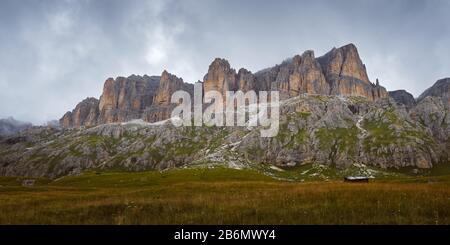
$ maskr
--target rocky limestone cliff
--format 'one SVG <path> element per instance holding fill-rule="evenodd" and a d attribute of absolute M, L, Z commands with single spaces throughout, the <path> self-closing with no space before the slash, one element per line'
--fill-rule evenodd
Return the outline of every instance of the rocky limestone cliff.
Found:
<path fill-rule="evenodd" d="M 204 91 L 205 93 L 209 91 L 219 91 L 225 99 L 225 91 L 236 91 L 239 87 L 237 82 L 235 69 L 232 69 L 228 61 L 220 58 L 216 58 L 210 65 L 207 73 L 204 77 L 203 81 Z"/>
<path fill-rule="evenodd" d="M 369 81 L 365 66 L 359 56 L 357 49 L 352 43 L 337 49 L 335 48 L 322 57 L 316 58 L 313 51 L 307 51 L 283 62 L 279 65 L 254 73 L 242 68 L 236 72 L 225 59 L 217 58 L 211 63 L 206 74 L 203 79 L 203 87 L 204 93 L 213 90 L 219 91 L 224 97 L 226 91 L 235 91 L 239 90 L 246 91 L 253 90 L 257 92 L 275 90 L 280 91 L 281 99 L 285 99 L 305 94 L 360 96 L 372 101 L 388 97 L 386 89 L 379 84 L 378 79 L 375 84 Z M 161 77 L 137 76 L 131 76 L 127 78 L 121 77 L 106 80 L 102 94 L 99 101 L 98 115 L 94 121 L 94 116 L 86 120 L 83 113 L 75 115 L 67 114 L 60 120 L 63 127 L 73 127 L 97 125 L 107 123 L 124 122 L 136 119 L 142 119 L 146 121 L 153 122 L 170 118 L 170 112 L 174 105 L 169 103 L 172 93 L 181 89 L 192 93 L 193 86 L 184 82 L 181 78 L 164 71 Z"/>
<path fill-rule="evenodd" d="M 424 92 L 419 96 L 418 101 L 420 101 L 426 98 L 427 97 L 432 96 L 441 98 L 445 103 L 450 104 L 450 78 L 445 78 L 439 80 L 431 87 Z"/>
<path fill-rule="evenodd" d="M 338 49 L 334 48 L 326 54 L 318 59 L 322 67 L 324 73 L 327 77 L 331 79 L 335 79 L 339 77 L 349 77 L 354 78 L 364 83 L 369 84 L 370 82 L 367 75 L 366 68 L 360 58 L 359 54 L 355 45 L 353 44 L 349 44 Z"/>
<path fill-rule="evenodd" d="M 256 73 L 258 85 L 266 89 L 268 88 L 280 91 L 281 98 L 285 99 L 291 97 L 297 96 L 304 93 L 313 94 L 319 94 L 328 95 L 330 88 L 322 72 L 320 65 L 315 58 L 313 51 L 306 51 L 301 56 L 297 55 L 290 59 L 285 61 L 281 64 L 274 67 Z"/>
<path fill-rule="evenodd" d="M 304 93 L 311 94 L 321 94 L 326 95 L 329 91 L 329 86 L 321 70 L 319 62 L 315 59 L 313 51 L 307 51 L 301 56 L 295 56 L 292 61 L 293 61 L 293 73 L 289 77 L 289 96 L 294 97 Z"/>
<path fill-rule="evenodd" d="M 379 82 L 371 83 L 368 78 L 365 65 L 362 62 L 356 48 L 352 43 L 337 49 L 335 48 L 320 58 L 314 58 L 314 51 L 307 51 L 301 55 L 297 55 L 272 68 L 265 69 L 256 73 L 258 87 L 268 88 L 280 91 L 281 97 L 285 99 L 305 93 L 310 94 L 333 95 L 356 96 L 364 97 L 372 101 L 387 97 L 388 93 L 384 87 L 380 86 Z"/>
<path fill-rule="evenodd" d="M 171 97 L 173 93 L 179 90 L 183 90 L 188 92 L 193 95 L 193 85 L 191 84 L 187 84 L 183 82 L 183 79 L 176 77 L 177 76 L 171 74 L 166 71 L 164 71 L 161 76 L 159 86 L 154 97 L 153 101 L 153 105 L 170 105 L 171 103 Z"/>
<path fill-rule="evenodd" d="M 240 68 L 238 72 L 237 77 L 238 90 L 245 92 L 252 90 L 253 90 L 256 92 L 260 91 L 259 90 L 259 88 L 256 83 L 256 77 L 249 71 L 244 68 Z"/>
<path fill-rule="evenodd" d="M 60 125 L 63 127 L 69 128 L 85 126 L 92 126 L 97 124 L 97 120 L 99 115 L 99 100 L 91 97 L 87 98 L 78 104 L 73 111 L 66 113 L 60 120 Z"/>
<path fill-rule="evenodd" d="M 154 96 L 152 105 L 146 108 L 143 112 L 140 118 L 147 122 L 156 122 L 164 120 L 170 118 L 172 111 L 176 105 L 170 102 L 172 94 L 177 91 L 182 90 L 188 92 L 192 98 L 194 87 L 192 84 L 184 83 L 182 79 L 175 76 L 164 70 L 161 75 L 159 85 Z"/>
<path fill-rule="evenodd" d="M 93 126 L 108 123 L 126 122 L 135 119 L 143 119 L 149 122 L 155 122 L 169 118 L 174 105 L 170 103 L 171 94 L 178 90 L 184 90 L 193 95 L 193 85 L 184 83 L 182 79 L 164 71 L 161 76 L 138 76 L 134 75 L 127 77 L 110 78 L 105 81 L 102 95 L 100 96 L 100 100 L 93 98 L 89 98 L 80 102 L 72 112 L 67 112 L 60 120 L 61 126 L 67 128 L 74 128 L 84 126 Z"/>
<path fill-rule="evenodd" d="M 378 81 L 374 84 L 369 81 L 367 74 L 366 68 L 361 60 L 355 45 L 350 44 L 337 49 L 335 48 L 323 56 L 317 59 L 321 65 L 324 74 L 330 86 L 330 95 L 361 96 L 374 101 L 378 99 L 387 97 L 388 94 L 385 88 L 381 86 Z"/>
<path fill-rule="evenodd" d="M 409 109 L 413 108 L 416 104 L 416 101 L 412 94 L 409 93 L 405 90 L 397 90 L 393 91 L 389 91 L 389 96 L 396 101 L 399 105 L 403 105 L 407 108 Z"/>
<path fill-rule="evenodd" d="M 136 76 L 134 75 L 127 78 L 123 77 L 117 77 L 115 80 L 111 78 L 105 81 L 103 92 L 100 98 L 99 107 L 100 116 L 99 114 L 98 124 L 118 122 L 123 122 L 140 118 L 144 110 L 152 104 L 155 93 L 159 84 L 160 77 L 154 76 L 151 77 L 147 76 Z"/>

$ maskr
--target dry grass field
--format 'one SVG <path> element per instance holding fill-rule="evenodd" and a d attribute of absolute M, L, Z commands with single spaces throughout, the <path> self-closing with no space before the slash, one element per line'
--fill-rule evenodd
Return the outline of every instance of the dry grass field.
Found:
<path fill-rule="evenodd" d="M 22 187 L 23 178 L 5 177 L 0 178 L 0 224 L 450 224 L 450 176 L 446 175 L 430 177 L 409 177 L 394 179 L 373 180 L 369 183 L 345 183 L 340 180 L 299 182 L 279 181 L 261 174 L 253 170 L 236 170 L 221 168 L 214 169 L 185 169 L 162 172 L 143 172 L 135 173 L 113 172 L 87 172 L 80 176 L 67 177 L 54 181 L 39 178 L 33 187 Z"/>

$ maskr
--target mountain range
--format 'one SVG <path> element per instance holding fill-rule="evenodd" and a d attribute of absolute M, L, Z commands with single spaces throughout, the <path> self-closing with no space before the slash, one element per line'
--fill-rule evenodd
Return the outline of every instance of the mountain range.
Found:
<path fill-rule="evenodd" d="M 338 95 L 353 96 L 361 96 L 373 101 L 389 96 L 386 89 L 379 84 L 378 80 L 374 83 L 370 82 L 367 75 L 366 68 L 359 56 L 357 49 L 352 43 L 337 49 L 335 48 L 320 58 L 315 58 L 313 51 L 306 51 L 301 55 L 297 55 L 273 67 L 265 69 L 254 74 L 244 68 L 236 72 L 225 59 L 217 58 L 211 63 L 202 83 L 204 91 L 216 90 L 225 95 L 225 91 L 267 91 L 276 90 L 280 92 L 282 100 L 302 94 Z M 193 85 L 185 82 L 176 76 L 165 71 L 159 76 L 137 76 L 110 78 L 105 81 L 102 95 L 99 100 L 92 98 L 88 98 L 79 103 L 72 112 L 67 112 L 60 120 L 61 125 L 66 128 L 71 127 L 90 126 L 116 122 L 124 122 L 134 119 L 142 119 L 149 122 L 155 122 L 169 118 L 173 105 L 169 104 L 171 94 L 179 89 L 193 93 Z"/>
<path fill-rule="evenodd" d="M 411 167 L 417 169 L 428 169 L 440 164 L 450 164 L 450 78 L 441 79 L 416 99 L 405 90 L 387 92 L 378 80 L 371 82 L 355 45 L 351 44 L 338 48 L 334 48 L 323 56 L 316 58 L 312 50 L 290 58 L 275 66 L 253 73 L 243 68 L 235 71 L 225 59 L 217 58 L 211 64 L 201 83 L 204 91 L 216 90 L 223 94 L 227 91 L 279 91 L 281 99 L 280 133 L 274 138 L 260 138 L 258 128 L 218 127 L 188 127 L 176 128 L 167 120 L 175 105 L 170 103 L 171 94 L 180 89 L 192 94 L 194 85 L 166 71 L 159 76 L 136 76 L 110 78 L 106 80 L 100 98 L 87 98 L 60 119 L 60 127 L 35 127 L 23 130 L 13 135 L 0 137 L 0 174 L 10 176 L 45 176 L 53 178 L 69 174 L 76 174 L 87 169 L 119 169 L 136 171 L 152 169 L 162 170 L 177 167 L 223 165 L 236 168 L 242 168 L 266 166 L 289 167 L 313 163 L 344 168 L 356 165 L 373 166 L 385 169 Z"/>

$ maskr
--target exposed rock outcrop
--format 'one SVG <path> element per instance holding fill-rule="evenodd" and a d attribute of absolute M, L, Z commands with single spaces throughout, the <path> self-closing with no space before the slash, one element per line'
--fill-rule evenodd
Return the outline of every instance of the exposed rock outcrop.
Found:
<path fill-rule="evenodd" d="M 241 90 L 245 92 L 252 90 L 257 92 L 262 91 L 276 90 L 280 91 L 281 99 L 285 99 L 305 94 L 359 96 L 366 98 L 372 102 L 389 96 L 386 89 L 379 84 L 378 79 L 375 84 L 369 81 L 365 66 L 359 56 L 357 49 L 352 43 L 337 49 L 335 48 L 320 58 L 315 58 L 313 51 L 308 51 L 289 59 L 274 67 L 265 69 L 254 74 L 243 68 L 236 72 L 225 59 L 216 58 L 211 64 L 203 80 L 203 87 L 204 93 L 213 90 L 218 91 L 225 97 L 226 91 L 234 91 Z M 73 115 L 69 112 L 61 120 L 62 127 L 76 127 L 80 126 L 129 121 L 133 119 L 142 119 L 152 122 L 166 119 L 170 117 L 170 112 L 174 105 L 170 101 L 172 93 L 178 90 L 183 90 L 193 93 L 193 85 L 184 83 L 182 79 L 164 71 L 161 77 L 137 76 L 111 78 L 105 81 L 103 92 L 100 98 L 97 116 L 91 115 L 87 120 L 84 113 Z"/>
<path fill-rule="evenodd" d="M 411 113 L 411 117 L 416 121 L 421 123 L 433 132 L 434 137 L 438 138 L 441 141 L 445 142 L 450 140 L 450 105 L 445 103 L 442 99 L 438 97 L 428 96 L 418 102 L 417 106 L 414 107 Z"/>
<path fill-rule="evenodd" d="M 334 95 L 355 96 L 361 96 L 373 101 L 383 98 L 388 97 L 388 93 L 384 87 L 380 86 L 379 82 L 371 83 L 368 78 L 365 65 L 362 62 L 356 48 L 352 43 L 337 49 L 335 48 L 320 58 L 314 58 L 314 51 L 307 51 L 300 56 L 296 55 L 291 59 L 286 60 L 279 65 L 255 73 L 258 86 L 266 89 L 268 88 L 280 91 L 281 97 L 285 99 L 291 97 L 306 93 L 309 94 Z"/>
<path fill-rule="evenodd" d="M 184 83 L 182 79 L 164 71 L 161 76 L 139 76 L 133 75 L 129 77 L 119 77 L 115 79 L 110 78 L 105 81 L 103 92 L 99 100 L 93 98 L 89 98 L 79 103 L 72 112 L 68 112 L 59 120 L 62 127 L 69 128 L 85 126 L 91 126 L 108 123 L 125 122 L 135 119 L 143 119 L 150 122 L 160 121 L 169 118 L 174 105 L 170 103 L 171 94 L 178 90 L 184 90 L 193 95 L 193 85 Z"/>
<path fill-rule="evenodd" d="M 446 103 L 450 105 L 450 78 L 445 78 L 439 80 L 431 87 L 424 92 L 419 96 L 418 101 L 420 101 L 430 96 L 438 97 L 442 99 L 444 103 Z"/>
<path fill-rule="evenodd" d="M 245 92 L 252 90 L 256 91 L 257 93 L 259 89 L 256 83 L 256 77 L 249 71 L 244 68 L 241 68 L 238 72 L 237 76 L 238 86 L 238 90 Z"/>
<path fill-rule="evenodd" d="M 225 99 L 225 91 L 236 91 L 239 87 L 236 76 L 236 71 L 230 67 L 230 65 L 228 61 L 224 59 L 216 58 L 210 65 L 207 73 L 204 77 L 203 81 L 204 91 L 205 93 L 209 91 L 217 91 L 221 93 Z"/>
<path fill-rule="evenodd" d="M 285 167 L 314 163 L 343 169 L 356 164 L 386 168 L 396 168 L 409 167 L 426 169 L 448 161 L 450 110 L 438 97 L 427 97 L 409 112 L 390 98 L 385 98 L 375 102 L 359 97 L 350 97 L 314 95 L 301 95 L 282 102 L 281 109 L 280 129 L 278 135 L 272 138 L 261 138 L 259 128 L 235 127 L 185 127 L 175 128 L 170 122 L 154 124 L 147 123 L 141 120 L 118 124 L 104 124 L 96 127 L 67 130 L 55 128 L 36 128 L 0 140 L 0 175 L 15 176 L 45 176 L 53 178 L 69 174 L 76 174 L 87 169 L 102 169 L 119 168 L 134 171 L 154 169 L 159 170 L 194 164 L 221 164 L 262 168 L 262 163 Z"/>
<path fill-rule="evenodd" d="M 183 82 L 183 79 L 179 78 L 174 75 L 171 74 L 166 71 L 164 71 L 161 76 L 159 86 L 156 92 L 156 94 L 153 101 L 153 105 L 167 105 L 171 104 L 171 97 L 173 93 L 179 90 L 183 90 L 188 92 L 193 95 L 193 85 L 191 84 L 187 84 Z"/>
<path fill-rule="evenodd" d="M 99 100 L 94 98 L 90 97 L 84 100 L 78 104 L 73 111 L 66 113 L 60 120 L 60 125 L 63 127 L 69 128 L 85 126 L 91 126 L 96 125 L 99 113 Z"/>
<path fill-rule="evenodd" d="M 334 48 L 326 54 L 318 59 L 326 76 L 330 79 L 334 79 L 342 77 L 347 77 L 356 79 L 366 84 L 370 84 L 367 74 L 365 66 L 361 60 L 355 44 L 349 44 L 338 49 Z"/>
<path fill-rule="evenodd" d="M 306 51 L 301 56 L 297 55 L 292 58 L 285 61 L 281 64 L 274 67 L 256 73 L 258 84 L 265 89 L 269 88 L 280 91 L 281 97 L 283 99 L 296 96 L 303 93 L 314 94 L 319 94 L 328 95 L 330 88 L 322 72 L 320 65 L 314 56 L 314 51 Z"/>
<path fill-rule="evenodd" d="M 428 96 L 418 102 L 417 106 L 412 109 L 411 115 L 412 119 L 416 122 L 420 123 L 428 130 L 432 133 L 432 137 L 439 143 L 434 145 L 432 150 L 437 151 L 441 162 L 450 162 L 450 152 L 447 150 L 450 149 L 450 105 L 438 97 Z M 423 140 L 430 142 L 430 138 L 423 138 Z"/>
<path fill-rule="evenodd" d="M 430 154 L 434 146 L 419 139 L 425 135 L 430 136 L 418 126 L 410 126 L 415 123 L 392 101 L 385 99 L 375 102 L 355 97 L 350 97 L 344 100 L 335 96 L 308 96 L 304 95 L 288 102 L 283 108 L 283 115 L 278 136 L 273 138 L 262 138 L 253 132 L 245 137 L 239 147 L 242 152 L 247 152 L 247 156 L 258 162 L 269 162 L 281 166 L 292 166 L 303 164 L 319 162 L 323 164 L 334 165 L 341 169 L 356 163 L 375 165 L 385 168 L 411 166 L 423 168 L 429 168 L 438 161 L 438 154 Z M 258 154 L 251 154 L 251 152 L 258 152 Z"/>
<path fill-rule="evenodd" d="M 330 85 L 330 95 L 361 96 L 373 101 L 389 96 L 385 88 L 379 85 L 378 79 L 375 85 L 369 81 L 367 74 L 366 68 L 361 60 L 355 45 L 350 44 L 337 49 L 335 48 L 323 56 L 318 58 L 320 64 L 327 80 Z"/>
<path fill-rule="evenodd" d="M 171 117 L 171 113 L 176 104 L 171 102 L 171 98 L 173 93 L 180 90 L 186 91 L 190 94 L 192 99 L 194 87 L 192 84 L 184 83 L 183 79 L 179 78 L 172 74 L 166 71 L 161 74 L 159 85 L 154 96 L 152 105 L 147 107 L 144 111 L 140 118 L 148 122 L 154 122 L 161 121 L 167 119 Z"/>
<path fill-rule="evenodd" d="M 395 100 L 399 105 L 404 105 L 405 107 L 409 109 L 413 108 L 416 104 L 416 100 L 414 99 L 413 95 L 409 93 L 405 90 L 397 90 L 395 91 L 389 91 L 389 96 Z"/>
<path fill-rule="evenodd" d="M 301 56 L 295 56 L 293 59 L 294 70 L 293 71 L 289 78 L 289 96 L 294 97 L 304 93 L 311 94 L 321 94 L 326 95 L 329 91 L 329 86 L 321 70 L 319 62 L 315 59 L 313 51 L 307 51 Z"/>
<path fill-rule="evenodd" d="M 147 76 L 136 76 L 134 75 L 127 78 L 123 77 L 119 77 L 115 79 L 110 78 L 105 82 L 103 92 L 100 98 L 99 107 L 100 116 L 99 114 L 98 124 L 117 122 L 125 122 L 134 119 L 141 118 L 143 111 L 153 103 L 153 98 L 159 84 L 160 77 L 154 76 L 151 77 Z"/>

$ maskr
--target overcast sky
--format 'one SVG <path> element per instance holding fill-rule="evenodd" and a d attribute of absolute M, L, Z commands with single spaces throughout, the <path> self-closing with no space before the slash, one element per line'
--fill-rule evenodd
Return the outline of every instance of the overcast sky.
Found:
<path fill-rule="evenodd" d="M 353 42 L 357 47 L 373 82 L 377 77 L 388 90 L 405 89 L 417 96 L 438 79 L 450 76 L 450 0 L 431 0 L 341 1 L 300 1 L 228 0 L 218 1 L 208 0 L 152 1 L 92 0 L 0 0 L 0 118 L 10 116 L 35 123 L 42 123 L 52 119 L 59 119 L 65 112 L 74 108 L 77 103 L 88 96 L 99 97 L 104 82 L 108 77 L 125 76 L 136 74 L 158 75 L 165 69 L 189 82 L 194 82 L 203 78 L 211 61 L 216 57 L 226 58 L 234 68 L 244 67 L 254 72 L 279 63 L 284 59 L 311 49 L 318 57 L 333 48 Z"/>

